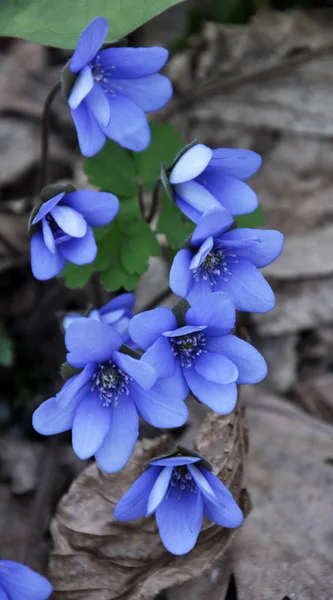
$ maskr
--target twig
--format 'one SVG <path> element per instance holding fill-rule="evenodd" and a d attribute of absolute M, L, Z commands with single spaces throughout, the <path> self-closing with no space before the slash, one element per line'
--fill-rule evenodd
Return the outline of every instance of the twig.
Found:
<path fill-rule="evenodd" d="M 201 100 L 208 96 L 214 96 L 218 94 L 225 94 L 246 84 L 254 82 L 258 83 L 268 77 L 282 75 L 311 61 L 325 56 L 333 52 L 333 43 L 315 50 L 305 51 L 301 54 L 289 57 L 278 64 L 260 69 L 238 76 L 231 76 L 224 79 L 220 77 L 211 80 L 200 86 L 196 86 L 190 94 L 185 96 L 176 102 L 163 112 L 161 116 L 161 120 L 165 121 L 175 114 L 197 103 Z"/>
<path fill-rule="evenodd" d="M 44 104 L 41 122 L 41 145 L 40 162 L 38 175 L 37 186 L 36 194 L 38 195 L 44 186 L 47 179 L 48 148 L 49 144 L 49 119 L 50 109 L 54 99 L 61 87 L 61 82 L 59 81 L 52 89 L 49 93 L 46 99 Z"/>
<path fill-rule="evenodd" d="M 161 181 L 159 177 L 155 182 L 154 187 L 152 193 L 152 200 L 151 204 L 150 209 L 145 219 L 147 223 L 151 223 L 156 213 L 158 207 L 159 199 L 159 192 Z"/>

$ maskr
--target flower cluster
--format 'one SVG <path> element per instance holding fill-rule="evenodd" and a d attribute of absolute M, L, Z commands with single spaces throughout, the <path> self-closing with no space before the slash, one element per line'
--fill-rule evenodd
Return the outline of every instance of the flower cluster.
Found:
<path fill-rule="evenodd" d="M 101 468 L 108 472 L 114 472 L 123 468 L 132 454 L 139 432 L 139 415 L 154 427 L 172 428 L 182 426 L 188 417 L 187 409 L 182 397 L 174 393 L 173 379 L 171 377 L 161 380 L 145 354 L 139 360 L 122 351 L 123 341 L 121 335 L 111 326 L 89 318 L 79 318 L 69 325 L 65 334 L 65 341 L 68 352 L 67 360 L 70 365 L 83 370 L 68 380 L 56 397 L 47 400 L 35 412 L 33 418 L 33 426 L 39 432 L 45 435 L 55 434 L 72 429 L 73 449 L 80 458 L 85 459 L 94 455 Z"/>
<path fill-rule="evenodd" d="M 265 360 L 253 346 L 235 335 L 236 311 L 267 312 L 274 307 L 274 293 L 259 270 L 274 261 L 282 251 L 284 237 L 277 231 L 238 228 L 233 216 L 252 212 L 258 205 L 256 194 L 245 181 L 257 171 L 261 163 L 261 156 L 249 150 L 215 149 L 199 143 L 186 147 L 161 179 L 183 214 L 197 225 L 175 257 L 170 272 L 170 289 L 181 298 L 172 309 L 160 307 L 133 315 L 134 295 L 126 292 L 114 298 L 99 310 L 94 309 L 85 317 L 71 312 L 63 320 L 68 365 L 73 373 L 57 394 L 40 405 L 33 415 L 34 429 L 45 436 L 72 430 L 73 450 L 81 460 L 94 456 L 99 466 L 109 473 L 120 471 L 130 459 L 139 434 L 139 417 L 156 428 L 178 428 L 186 422 L 188 415 L 186 400 L 190 394 L 217 414 L 227 415 L 235 409 L 239 385 L 262 382 L 267 372 Z M 172 96 L 169 79 L 157 73 L 167 61 L 167 51 L 162 48 L 101 48 L 107 32 L 107 22 L 99 16 L 83 31 L 64 75 L 64 82 L 82 153 L 89 157 L 100 150 L 107 137 L 134 151 L 143 150 L 149 143 L 150 135 L 145 113 L 160 108 Z M 232 528 L 241 526 L 243 514 L 230 492 L 212 470 L 212 465 L 193 451 L 177 447 L 175 453 L 149 461 L 142 474 L 116 505 L 114 515 L 120 521 L 155 515 L 162 542 L 169 551 L 177 555 L 189 552 L 196 543 L 204 516 L 220 526 Z M 58 274 L 67 261 L 80 265 L 92 262 L 96 255 L 96 245 L 91 227 L 109 224 L 118 212 L 119 201 L 113 194 L 83 190 L 52 194 L 44 190 L 44 202 L 33 216 L 31 248 L 32 270 L 37 279 L 47 279 Z M 17 599 L 2 577 L 0 564 L 0 583 L 11 600 Z"/>

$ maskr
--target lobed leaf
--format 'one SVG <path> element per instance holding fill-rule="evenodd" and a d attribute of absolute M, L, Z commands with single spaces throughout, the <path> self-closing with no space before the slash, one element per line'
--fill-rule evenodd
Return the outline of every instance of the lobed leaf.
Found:
<path fill-rule="evenodd" d="M 161 254 L 161 249 L 154 233 L 146 222 L 138 221 L 133 223 L 128 227 L 126 235 L 123 234 L 120 252 L 120 260 L 122 265 L 127 272 L 131 274 L 142 274 L 148 269 L 148 260 L 150 256 L 157 256 Z"/>
<path fill-rule="evenodd" d="M 162 210 L 158 222 L 157 229 L 159 233 L 164 233 L 166 236 L 169 244 L 172 249 L 177 250 L 184 244 L 185 240 L 189 237 L 195 228 L 195 224 L 190 221 L 185 217 L 176 204 L 169 200 L 166 195 L 163 195 L 162 200 Z"/>
<path fill-rule="evenodd" d="M 264 215 L 261 206 L 258 206 L 252 213 L 235 217 L 238 227 L 247 228 L 253 228 L 260 227 L 264 225 Z"/>
<path fill-rule="evenodd" d="M 152 121 L 150 122 L 151 134 L 151 143 L 147 149 L 138 153 L 134 153 L 133 157 L 136 166 L 137 172 L 145 188 L 149 190 L 153 189 L 155 182 L 160 176 L 161 163 L 168 164 L 172 162 L 175 156 L 183 145 L 183 142 L 180 134 L 172 125 L 164 123 L 159 123 Z"/>
<path fill-rule="evenodd" d="M 138 191 L 138 184 L 136 176 L 135 164 L 132 157 L 131 153 L 112 140 L 107 140 L 101 151 L 96 155 L 85 160 L 84 166 L 84 170 L 91 184 L 104 190 L 110 192 L 122 198 L 129 198 L 137 195 Z"/>
<path fill-rule="evenodd" d="M 64 282 L 67 288 L 72 289 L 77 289 L 83 288 L 88 282 L 94 270 L 93 265 L 94 263 L 80 266 L 75 265 L 71 263 L 67 263 L 65 267 L 59 275 L 59 277 L 63 277 L 65 281 Z"/>

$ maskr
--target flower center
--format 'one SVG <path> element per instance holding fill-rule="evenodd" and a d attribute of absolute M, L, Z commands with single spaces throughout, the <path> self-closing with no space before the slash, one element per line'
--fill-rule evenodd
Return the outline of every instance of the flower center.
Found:
<path fill-rule="evenodd" d="M 64 237 L 65 236 L 69 240 L 69 236 L 63 232 L 63 231 L 59 226 L 54 219 L 51 214 L 47 214 L 46 217 L 46 221 L 47 221 L 49 225 L 53 235 L 56 242 L 61 240 L 62 242 Z"/>
<path fill-rule="evenodd" d="M 181 367 L 188 368 L 192 366 L 192 362 L 199 356 L 203 353 L 207 352 L 205 348 L 206 344 L 205 334 L 201 332 L 195 332 L 189 334 L 177 337 L 171 337 L 170 339 L 172 352 L 174 356 L 179 358 Z"/>
<path fill-rule="evenodd" d="M 201 265 L 192 271 L 195 281 L 199 281 L 201 278 L 208 281 L 211 286 L 216 285 L 219 277 L 224 281 L 228 283 L 229 278 L 232 274 L 228 267 L 229 263 L 239 263 L 239 260 L 235 260 L 237 255 L 228 250 L 217 248 L 213 248 L 205 258 Z"/>
<path fill-rule="evenodd" d="M 91 391 L 97 390 L 99 397 L 103 402 L 103 406 L 108 407 L 113 400 L 115 406 L 117 406 L 119 398 L 122 394 L 129 395 L 128 383 L 133 379 L 126 374 L 111 360 L 104 364 L 100 364 L 98 369 L 92 377 L 93 381 Z"/>
<path fill-rule="evenodd" d="M 188 491 L 196 494 L 198 490 L 197 485 L 187 467 L 188 466 L 178 466 L 174 468 L 172 474 L 170 482 L 170 487 L 178 487 L 181 493 L 183 491 Z"/>
<path fill-rule="evenodd" d="M 97 55 L 94 61 L 91 65 L 92 73 L 94 81 L 99 84 L 107 95 L 115 96 L 115 89 L 121 89 L 121 86 L 117 85 L 116 82 L 111 82 L 112 75 L 113 71 L 116 67 L 111 65 L 107 66 L 102 65 L 101 62 L 100 55 Z"/>

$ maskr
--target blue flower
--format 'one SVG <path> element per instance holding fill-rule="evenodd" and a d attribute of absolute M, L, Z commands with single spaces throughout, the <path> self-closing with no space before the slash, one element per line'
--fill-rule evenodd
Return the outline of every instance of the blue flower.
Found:
<path fill-rule="evenodd" d="M 131 293 L 124 293 L 118 295 L 101 308 L 92 310 L 87 316 L 89 318 L 94 319 L 111 326 L 120 334 L 124 343 L 129 342 L 129 335 L 128 331 L 129 323 L 133 315 L 132 309 L 135 303 L 135 295 Z M 66 315 L 63 320 L 63 327 L 65 331 L 71 323 L 83 316 L 80 313 L 72 312 Z"/>
<path fill-rule="evenodd" d="M 32 222 L 32 226 L 35 226 L 31 241 L 31 263 L 33 275 L 40 280 L 47 280 L 57 275 L 64 267 L 67 261 L 71 262 L 77 265 L 83 265 L 93 262 L 97 253 L 97 247 L 91 227 L 105 225 L 111 222 L 117 214 L 119 209 L 119 202 L 117 197 L 112 194 L 87 190 L 73 191 L 69 194 L 61 193 L 43 203 Z"/>
<path fill-rule="evenodd" d="M 161 307 L 133 316 L 129 329 L 131 338 L 145 350 L 145 360 L 155 367 L 158 377 L 166 377 L 174 383 L 174 394 L 185 399 L 189 392 L 217 413 L 228 414 L 235 408 L 237 397 L 237 384 L 257 383 L 267 375 L 267 366 L 261 354 L 249 344 L 230 333 L 235 325 L 235 310 L 231 301 L 224 292 L 216 292 L 196 303 L 186 311 L 183 326 L 178 326 L 175 316 L 171 309 Z"/>
<path fill-rule="evenodd" d="M 180 250 L 175 257 L 170 272 L 170 287 L 175 294 L 186 298 L 192 304 L 213 292 L 222 291 L 227 293 L 237 310 L 248 311 L 262 313 L 270 311 L 275 306 L 275 299 L 272 289 L 258 269 L 271 263 L 281 254 L 284 238 L 280 232 L 273 230 L 259 230 L 240 228 L 227 231 L 233 220 L 228 212 L 220 210 L 213 210 L 202 217 L 192 235 L 190 242 L 190 248 Z"/>
<path fill-rule="evenodd" d="M 170 183 L 173 187 L 177 204 L 186 216 L 194 222 L 197 223 L 201 215 L 212 209 L 224 208 L 233 215 L 240 215 L 252 212 L 258 205 L 257 197 L 253 190 L 243 181 L 252 176 L 259 168 L 261 164 L 261 157 L 251 150 L 222 148 L 213 150 L 202 144 L 198 144 L 188 149 L 179 159 L 171 171 L 169 178 Z"/>
<path fill-rule="evenodd" d="M 77 132 L 81 153 L 88 157 L 97 153 L 105 143 L 106 138 L 110 138 L 126 148 L 135 151 L 143 151 L 150 144 L 150 132 L 145 113 L 158 110 L 166 104 L 172 95 L 172 87 L 168 78 L 157 73 L 166 63 L 169 51 L 161 47 L 141 48 L 119 48 L 113 47 L 100 50 L 107 34 L 108 24 L 104 18 L 98 16 L 81 33 L 74 53 L 70 61 L 70 70 L 77 77 L 68 99 L 69 104 Z"/>
<path fill-rule="evenodd" d="M 33 571 L 29 568 L 16 562 L 4 560 L 0 560 L 0 600 L 45 600 L 50 597 L 52 591 L 52 587 L 48 580 Z"/>
<path fill-rule="evenodd" d="M 196 458 L 191 456 L 176 456 L 168 458 L 162 458 L 150 461 L 150 468 L 141 475 L 115 506 L 114 515 L 118 520 L 125 521 L 155 514 L 161 539 L 167 550 L 176 555 L 187 554 L 195 545 L 201 528 L 204 515 L 218 525 L 229 528 L 237 528 L 243 523 L 243 515 L 230 492 L 218 478 L 212 472 L 200 465 L 201 457 Z"/>
<path fill-rule="evenodd" d="M 82 318 L 73 322 L 68 328 L 65 334 L 65 341 L 68 352 L 67 359 L 70 365 L 83 370 L 67 381 L 57 396 L 46 401 L 33 414 L 33 426 L 40 434 L 49 435 L 72 429 L 72 437 L 73 449 L 79 458 L 86 459 L 94 455 L 100 467 L 109 473 L 121 470 L 132 454 L 138 436 L 139 422 L 139 413 L 151 426 L 171 428 L 183 425 L 187 418 L 187 409 L 183 401 L 173 394 L 173 380 L 157 381 L 155 369 L 145 361 L 145 356 L 138 360 L 119 351 L 123 341 L 120 335 L 111 327 L 94 319 Z"/>

